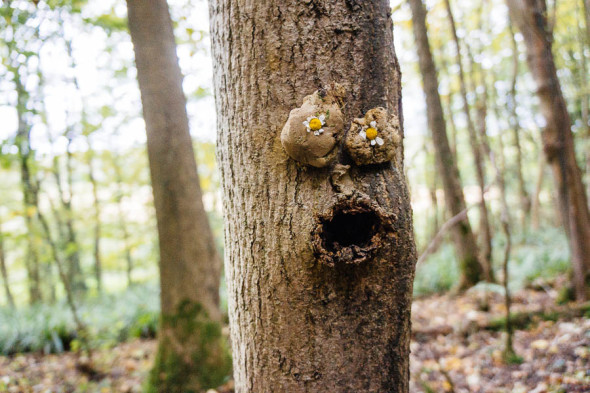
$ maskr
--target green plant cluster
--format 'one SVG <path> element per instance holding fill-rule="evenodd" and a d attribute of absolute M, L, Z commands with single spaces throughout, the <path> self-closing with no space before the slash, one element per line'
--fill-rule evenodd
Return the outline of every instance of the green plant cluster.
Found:
<path fill-rule="evenodd" d="M 567 272 L 571 268 L 569 252 L 565 235 L 560 228 L 545 228 L 541 231 L 527 232 L 515 237 L 513 241 L 513 251 L 509 262 L 510 270 L 510 287 L 516 289 L 522 288 L 531 283 L 537 278 L 550 279 Z M 414 296 L 422 296 L 434 293 L 440 293 L 450 290 L 458 281 L 459 271 L 454 253 L 453 247 L 449 242 L 442 246 L 438 252 L 426 260 L 424 264 L 417 267 L 414 289 Z M 498 233 L 495 243 L 494 268 L 498 273 L 501 269 L 501 262 L 505 239 Z"/>
<path fill-rule="evenodd" d="M 96 348 L 113 346 L 117 343 L 133 338 L 152 338 L 156 336 L 159 320 L 159 308 L 158 291 L 156 285 L 140 285 L 116 294 L 109 294 L 82 301 L 79 306 L 81 315 L 88 328 L 91 345 Z M 39 304 L 14 310 L 7 308 L 0 308 L 0 354 L 7 355 L 23 352 L 33 352 L 56 353 L 76 349 L 79 345 L 76 328 L 70 311 L 63 301 L 53 304 Z"/>

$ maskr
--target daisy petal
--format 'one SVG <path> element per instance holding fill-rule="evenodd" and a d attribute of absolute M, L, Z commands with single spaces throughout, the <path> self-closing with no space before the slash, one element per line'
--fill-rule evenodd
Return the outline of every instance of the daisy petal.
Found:
<path fill-rule="evenodd" d="M 321 135 L 324 131 L 324 129 L 321 129 L 317 131 L 320 133 Z"/>
<path fill-rule="evenodd" d="M 376 140 L 376 143 L 380 146 L 382 146 L 384 143 L 383 139 L 379 137 L 376 137 L 375 142 Z"/>
<path fill-rule="evenodd" d="M 365 140 L 366 140 L 366 132 L 363 130 L 359 132 L 359 136 Z"/>
<path fill-rule="evenodd" d="M 370 144 L 372 145 L 370 146 L 374 146 L 376 143 L 376 141 L 375 140 L 371 140 Z"/>
<path fill-rule="evenodd" d="M 305 122 L 301 123 L 307 127 L 309 127 L 309 121 L 303 121 Z"/>
<path fill-rule="evenodd" d="M 308 123 L 313 117 L 308 117 L 307 119 Z"/>
<path fill-rule="evenodd" d="M 370 125 L 372 128 L 376 128 L 377 124 L 376 121 L 372 121 L 371 120 Z"/>
<path fill-rule="evenodd" d="M 315 131 L 314 134 L 314 135 L 319 136 L 320 134 L 320 132 L 319 131 Z"/>
<path fill-rule="evenodd" d="M 325 115 L 323 114 L 319 116 L 319 120 L 321 121 L 322 125 L 325 123 Z"/>

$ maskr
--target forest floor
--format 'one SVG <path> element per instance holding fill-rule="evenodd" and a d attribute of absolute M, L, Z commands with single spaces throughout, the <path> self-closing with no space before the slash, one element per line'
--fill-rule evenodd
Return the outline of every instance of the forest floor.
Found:
<path fill-rule="evenodd" d="M 496 293 L 487 293 L 488 312 L 481 311 L 485 296 L 480 291 L 472 291 L 460 296 L 442 295 L 431 296 L 415 300 L 413 306 L 413 337 L 411 345 L 411 393 L 448 392 L 515 392 L 530 393 L 553 392 L 590 392 L 590 319 L 569 307 L 555 306 L 556 290 L 548 285 L 541 285 L 536 289 L 521 290 L 513 295 L 513 311 L 521 316 L 516 320 L 519 327 L 514 336 L 514 350 L 519 357 L 510 365 L 503 361 L 504 334 L 498 331 L 498 321 L 505 313 L 503 297 Z M 20 354 L 9 357 L 0 357 L 0 392 L 140 392 L 152 362 L 156 347 L 155 340 L 137 340 L 108 349 L 96 350 L 93 355 L 93 364 L 99 374 L 90 376 L 79 367 L 79 359 L 72 353 L 46 355 L 38 354 Z M 231 393 L 231 383 L 219 393 Z"/>

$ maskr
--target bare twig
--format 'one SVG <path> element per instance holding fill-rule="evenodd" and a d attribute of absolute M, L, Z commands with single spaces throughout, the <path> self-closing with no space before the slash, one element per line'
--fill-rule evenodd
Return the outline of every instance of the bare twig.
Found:
<path fill-rule="evenodd" d="M 477 205 L 471 205 L 467 207 L 457 214 L 448 220 L 442 225 L 440 229 L 430 242 L 424 251 L 419 257 L 417 261 L 417 265 L 423 262 L 428 257 L 437 251 L 440 245 L 445 234 L 456 225 L 462 221 L 467 218 L 467 214 L 470 209 L 477 206 Z M 484 188 L 484 194 L 488 191 L 491 186 L 496 180 L 495 178 L 494 181 Z"/>

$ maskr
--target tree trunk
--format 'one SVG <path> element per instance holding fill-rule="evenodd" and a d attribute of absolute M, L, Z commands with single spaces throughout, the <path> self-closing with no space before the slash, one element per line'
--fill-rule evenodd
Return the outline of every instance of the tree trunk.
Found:
<path fill-rule="evenodd" d="M 518 184 L 521 206 L 523 213 L 522 228 L 524 229 L 527 216 L 530 214 L 531 206 L 530 198 L 527 191 L 523 173 L 523 161 L 520 134 L 521 130 L 519 120 L 517 113 L 517 102 L 516 98 L 517 88 L 517 83 L 519 71 L 519 53 L 512 26 L 512 21 L 509 25 L 511 45 L 513 60 L 511 87 L 508 104 L 509 110 L 510 125 L 513 135 L 514 145 L 516 149 L 516 164 Z"/>
<path fill-rule="evenodd" d="M 59 238 L 57 244 L 59 248 L 63 250 L 65 262 L 66 276 L 75 295 L 83 294 L 86 290 L 86 287 L 80 264 L 79 247 L 73 220 L 72 197 L 72 188 L 71 179 L 72 175 L 71 156 L 70 148 L 72 140 L 69 131 L 66 131 L 65 135 L 68 140 L 66 156 L 66 179 L 67 191 L 64 187 L 63 174 L 60 165 L 60 160 L 58 156 L 54 156 L 52 169 L 59 196 L 59 203 L 61 208 L 55 208 L 54 213 L 58 226 Z"/>
<path fill-rule="evenodd" d="M 224 349 L 224 339 L 221 335 L 219 299 L 220 262 L 204 208 L 188 122 L 185 97 L 182 90 L 182 77 L 178 63 L 172 25 L 166 0 L 127 0 L 129 25 L 135 51 L 138 79 L 147 131 L 148 154 L 158 228 L 160 252 L 161 309 L 162 315 L 158 354 L 149 381 L 151 391 L 174 392 L 198 391 L 219 385 L 228 373 L 229 359 Z"/>
<path fill-rule="evenodd" d="M 92 186 L 93 201 L 94 219 L 95 222 L 93 234 L 94 240 L 93 254 L 94 258 L 94 270 L 96 283 L 98 293 L 102 292 L 102 266 L 101 249 L 100 245 L 102 224 L 100 214 L 101 216 L 100 202 L 98 192 L 98 183 L 95 175 L 94 160 L 94 153 L 92 152 L 92 148 L 90 144 L 90 138 L 87 138 L 89 147 L 88 158 L 88 173 L 90 182 Z"/>
<path fill-rule="evenodd" d="M 123 180 L 119 163 L 115 159 L 114 165 L 115 175 L 117 186 L 117 194 L 116 199 L 118 210 L 119 224 L 122 234 L 126 264 L 127 287 L 131 286 L 133 282 L 132 279 L 133 261 L 131 253 L 131 247 L 129 238 L 130 238 L 125 217 L 125 214 L 122 203 L 123 197 Z"/>
<path fill-rule="evenodd" d="M 4 246 L 4 236 L 2 232 L 1 223 L 0 221 L 0 272 L 2 276 L 4 289 L 7 302 L 10 307 L 14 308 L 15 305 L 13 296 L 11 292 L 9 283 L 8 274 L 6 263 L 6 258 Z"/>
<path fill-rule="evenodd" d="M 30 142 L 30 132 L 31 128 L 26 119 L 26 108 L 28 95 L 20 79 L 18 67 L 14 71 L 17 94 L 17 105 L 18 127 L 16 141 L 20 165 L 21 184 L 23 196 L 24 213 L 27 230 L 27 241 L 28 247 L 26 257 L 26 267 L 28 278 L 29 299 L 30 303 L 36 303 L 42 300 L 38 239 L 35 222 L 35 216 L 38 209 L 38 190 L 34 176 L 31 172 L 31 168 L 30 163 L 33 153 Z"/>
<path fill-rule="evenodd" d="M 452 217 L 462 212 L 466 207 L 458 169 L 448 141 L 442 105 L 438 91 L 438 78 L 428 39 L 426 23 L 426 10 L 421 0 L 410 0 L 414 33 L 419 59 L 419 63 L 422 76 L 427 105 L 428 122 L 432 135 L 434 144 L 438 170 L 441 176 L 445 195 L 445 203 Z M 481 279 L 482 269 L 479 261 L 477 245 L 467 215 L 464 220 L 453 228 L 453 238 L 461 272 L 461 278 L 458 286 L 459 290 L 466 289 L 476 284 Z"/>
<path fill-rule="evenodd" d="M 253 1 L 221 0 L 210 2 L 211 27 L 218 126 L 218 153 L 223 182 L 226 231 L 226 267 L 236 392 L 408 392 L 409 364 L 410 312 L 415 262 L 411 207 L 402 165 L 400 72 L 394 50 L 389 0 L 323 2 L 286 0 Z M 385 144 L 372 146 L 368 139 L 382 134 Z M 318 127 L 321 118 L 326 120 L 324 133 L 305 132 Z"/>
<path fill-rule="evenodd" d="M 588 298 L 590 275 L 590 215 L 587 203 L 587 199 L 581 177 L 581 172 L 576 161 L 571 122 L 557 75 L 551 47 L 552 37 L 547 31 L 546 5 L 544 0 L 507 0 L 511 16 L 522 32 L 527 49 L 527 60 L 537 86 L 541 109 L 546 121 L 543 137 L 544 151 L 553 171 L 562 218 L 569 240 L 574 273 L 573 282 L 577 299 L 581 301 Z"/>
<path fill-rule="evenodd" d="M 85 293 L 87 289 L 85 281 L 85 277 L 82 270 L 80 254 L 81 247 L 77 239 L 77 233 L 74 223 L 74 212 L 72 202 L 74 197 L 73 192 L 73 156 L 71 148 L 75 134 L 74 127 L 71 123 L 66 126 L 64 135 L 68 141 L 66 152 L 66 174 L 67 198 L 64 192 L 60 194 L 61 198 L 62 206 L 65 217 L 66 232 L 65 251 L 67 262 L 68 274 L 74 294 L 79 295 Z M 73 53 L 72 44 L 72 40 L 66 39 L 65 44 L 69 59 L 71 68 L 75 71 L 76 65 Z M 79 84 L 74 72 L 72 79 L 77 92 L 79 92 Z M 85 116 L 84 109 L 81 117 Z"/>
<path fill-rule="evenodd" d="M 537 168 L 538 168 L 535 190 L 533 195 L 531 207 L 531 228 L 535 230 L 539 229 L 540 219 L 540 195 L 543 184 L 544 177 L 545 173 L 545 168 L 546 162 L 542 154 L 539 154 L 538 164 Z"/>
<path fill-rule="evenodd" d="M 461 48 L 449 0 L 445 0 L 445 4 L 456 50 L 456 62 L 459 69 L 459 81 L 461 97 L 463 102 L 463 109 L 466 119 L 470 143 L 473 154 L 477 180 L 481 195 L 480 204 L 480 231 L 483 238 L 482 261 L 483 272 L 487 281 L 492 281 L 492 236 L 485 197 L 485 175 L 483 165 L 483 157 L 480 144 L 477 137 L 475 126 L 471 117 L 463 68 L 461 54 Z"/>

